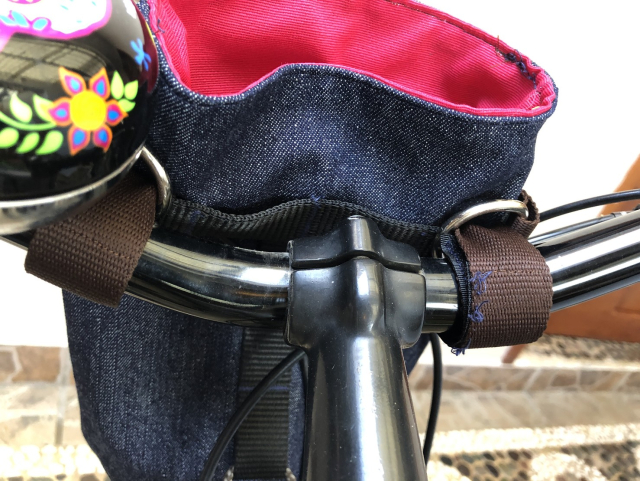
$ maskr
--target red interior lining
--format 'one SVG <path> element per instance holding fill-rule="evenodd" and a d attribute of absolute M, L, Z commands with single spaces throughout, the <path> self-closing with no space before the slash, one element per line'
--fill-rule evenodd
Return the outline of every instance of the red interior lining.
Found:
<path fill-rule="evenodd" d="M 410 94 L 446 107 L 473 114 L 527 116 L 537 115 L 551 108 L 555 95 L 551 80 L 544 72 L 512 49 L 476 28 L 428 7 L 408 1 L 402 3 L 385 0 L 264 0 L 247 2 L 238 0 L 151 0 L 151 23 L 161 44 L 176 75 L 185 86 L 198 93 L 215 96 L 231 95 L 243 92 L 282 66 L 289 64 L 329 64 L 363 73 Z M 521 65 L 505 60 L 504 55 L 512 52 Z"/>

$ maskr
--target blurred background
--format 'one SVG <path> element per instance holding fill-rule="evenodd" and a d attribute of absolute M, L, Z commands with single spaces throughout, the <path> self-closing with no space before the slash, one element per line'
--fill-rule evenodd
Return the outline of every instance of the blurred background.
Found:
<path fill-rule="evenodd" d="M 445 389 L 439 427 L 429 468 L 430 479 L 565 479 L 640 479 L 640 295 L 630 289 L 578 311 L 567 310 L 551 321 L 549 333 L 528 348 L 471 350 L 459 358 L 444 349 Z M 525 187 L 542 210 L 587 197 L 613 192 L 627 176 L 628 189 L 640 180 L 640 173 L 631 169 L 640 152 L 640 28 L 640 3 L 617 0 L 606 3 L 541 0 L 533 3 L 502 0 L 432 0 L 425 3 L 472 23 L 522 52 L 548 71 L 560 89 L 558 109 L 541 131 L 536 150 L 536 162 Z M 68 354 L 61 291 L 23 273 L 24 252 L 0 242 L 0 479 L 80 479 L 87 481 L 107 479 L 97 459 L 86 445 L 80 429 L 79 411 Z M 429 407 L 431 380 L 431 353 L 427 350 L 411 378 L 418 424 L 424 429 Z M 594 208 L 553 220 L 541 226 L 537 233 L 597 216 L 602 209 Z"/>

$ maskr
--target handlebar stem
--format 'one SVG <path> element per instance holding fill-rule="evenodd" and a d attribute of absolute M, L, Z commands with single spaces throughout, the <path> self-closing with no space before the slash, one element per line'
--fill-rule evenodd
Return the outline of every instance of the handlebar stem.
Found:
<path fill-rule="evenodd" d="M 285 333 L 286 342 L 306 350 L 309 360 L 309 375 L 307 400 L 304 466 L 307 481 L 331 480 L 344 481 L 383 481 L 400 479 L 427 481 L 401 348 L 413 345 L 420 336 L 426 299 L 424 276 L 414 271 L 416 266 L 391 264 L 405 271 L 385 267 L 387 259 L 354 250 L 351 259 L 331 267 L 324 267 L 331 259 L 318 259 L 319 268 L 304 263 L 304 269 L 292 271 L 289 293 L 290 302 Z M 370 220 L 351 218 L 347 224 L 354 235 L 375 233 L 378 229 Z M 299 264 L 295 247 L 312 247 L 316 240 L 302 239 L 292 242 L 291 255 L 293 265 Z M 387 248 L 395 244 L 383 238 Z"/>

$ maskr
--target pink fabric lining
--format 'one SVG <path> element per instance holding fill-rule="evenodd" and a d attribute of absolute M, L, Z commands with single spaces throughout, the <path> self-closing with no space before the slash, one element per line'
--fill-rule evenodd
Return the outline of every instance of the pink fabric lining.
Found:
<path fill-rule="evenodd" d="M 197 0 L 150 0 L 150 22 L 175 74 L 186 87 L 201 94 L 213 96 L 235 95 L 247 90 L 282 66 L 292 64 L 317 64 L 337 66 L 364 74 L 417 97 L 451 109 L 476 115 L 529 117 L 541 114 L 551 108 L 555 95 L 551 79 L 528 59 L 495 38 L 446 14 L 412 1 L 368 0 Z"/>

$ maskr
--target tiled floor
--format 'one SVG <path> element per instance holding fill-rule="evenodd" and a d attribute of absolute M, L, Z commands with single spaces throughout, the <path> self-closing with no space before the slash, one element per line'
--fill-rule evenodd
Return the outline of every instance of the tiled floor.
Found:
<path fill-rule="evenodd" d="M 465 453 L 440 455 L 428 464 L 429 481 L 446 480 L 477 480 L 564 481 L 603 481 L 607 480 L 628 481 L 640 479 L 640 473 L 637 466 L 640 452 L 640 442 L 624 442 L 611 444 L 584 444 L 558 448 L 529 449 L 523 450 L 512 449 L 501 451 L 492 450 L 479 453 Z"/>
<path fill-rule="evenodd" d="M 552 481 L 615 480 L 620 481 L 640 479 L 640 344 L 604 342 L 555 336 L 544 336 L 541 340 L 525 349 L 515 364 L 498 369 L 474 366 L 445 366 L 445 383 L 439 425 L 428 469 L 430 480 L 509 480 Z M 418 425 L 425 426 L 430 401 L 431 365 L 421 365 L 411 378 Z"/>
<path fill-rule="evenodd" d="M 5 477 L 0 477 L 1 481 L 21 481 L 25 480 L 36 481 L 51 481 L 55 480 L 76 481 L 104 481 L 108 479 L 96 456 L 85 443 L 78 446 L 61 446 L 57 447 L 50 445 L 42 447 L 35 445 L 26 445 L 13 447 L 7 446 L 0 446 L 0 471 Z"/>
<path fill-rule="evenodd" d="M 448 366 L 438 428 L 428 469 L 430 480 L 552 480 L 559 481 L 640 479 L 640 362 L 636 345 L 596 345 L 563 339 L 547 339 L 523 352 L 524 363 L 506 367 Z M 0 481 L 102 481 L 108 479 L 98 460 L 87 446 L 81 433 L 78 403 L 66 349 L 0 347 Z M 418 425 L 425 428 L 430 401 L 430 366 L 422 365 L 411 377 L 412 392 Z M 617 359 L 605 356 L 595 359 L 586 353 L 616 353 Z M 551 365 L 548 357 L 558 357 Z"/>
<path fill-rule="evenodd" d="M 640 424 L 631 423 L 615 425 L 580 425 L 564 427 L 525 429 L 505 429 L 440 432 L 436 436 L 430 462 L 428 468 L 430 481 L 439 480 L 521 480 L 540 481 L 627 480 L 640 479 Z"/>
<path fill-rule="evenodd" d="M 13 481 L 32 480 L 102 481 L 107 478 L 99 461 L 87 445 L 81 432 L 77 396 L 71 373 L 71 367 L 67 350 L 56 348 L 0 346 L 0 479 Z"/>
<path fill-rule="evenodd" d="M 591 393 L 566 391 L 562 392 L 480 392 L 447 390 L 443 392 L 438 427 L 440 432 L 491 429 L 511 429 L 522 428 L 533 429 L 576 426 L 577 425 L 620 425 L 640 423 L 640 393 L 609 393 L 605 392 Z M 413 391 L 412 395 L 418 426 L 426 426 L 431 397 L 430 391 Z"/>
<path fill-rule="evenodd" d="M 636 392 L 640 387 L 640 362 L 632 367 L 630 365 L 601 367 L 596 366 L 530 365 L 507 365 L 500 368 L 474 365 L 456 366 L 445 365 L 443 369 L 443 389 L 463 390 L 516 391 L 544 391 L 555 390 Z M 418 390 L 431 388 L 432 380 L 432 364 L 418 364 L 410 376 L 411 387 Z"/>

